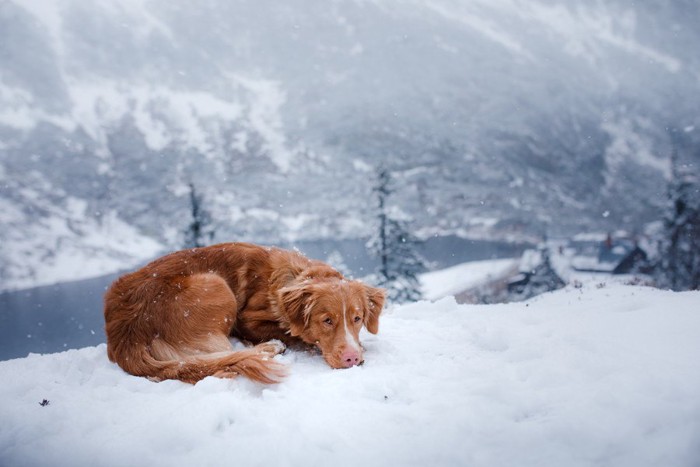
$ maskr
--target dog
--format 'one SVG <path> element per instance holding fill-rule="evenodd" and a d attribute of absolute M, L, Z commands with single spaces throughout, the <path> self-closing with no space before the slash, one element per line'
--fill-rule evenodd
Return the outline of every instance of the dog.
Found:
<path fill-rule="evenodd" d="M 285 375 L 285 366 L 271 359 L 290 345 L 317 348 L 331 368 L 348 368 L 363 363 L 363 351 L 358 334 L 363 326 L 371 333 L 378 333 L 378 321 L 385 302 L 385 291 L 347 278 L 325 263 L 309 259 L 297 252 L 245 243 L 224 243 L 211 246 L 178 251 L 162 257 L 134 272 L 118 278 L 106 292 L 104 310 L 108 357 L 128 373 L 157 381 L 171 379 L 194 383 L 208 376 L 231 378 L 241 375 L 262 383 L 278 383 Z M 234 352 L 229 340 L 230 335 L 255 346 Z"/>

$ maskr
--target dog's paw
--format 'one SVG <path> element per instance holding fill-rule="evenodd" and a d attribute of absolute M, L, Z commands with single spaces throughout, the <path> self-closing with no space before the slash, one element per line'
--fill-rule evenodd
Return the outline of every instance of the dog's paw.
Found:
<path fill-rule="evenodd" d="M 262 353 L 268 354 L 272 356 L 284 353 L 286 349 L 285 344 L 280 341 L 276 339 L 274 339 L 267 342 L 257 345 L 256 348 Z"/>

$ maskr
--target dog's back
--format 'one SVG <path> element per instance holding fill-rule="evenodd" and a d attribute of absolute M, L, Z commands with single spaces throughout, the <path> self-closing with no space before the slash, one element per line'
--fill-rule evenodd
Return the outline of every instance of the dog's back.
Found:
<path fill-rule="evenodd" d="M 273 270 L 271 263 L 271 250 L 248 244 L 221 244 L 208 247 L 176 252 L 154 261 L 136 272 L 123 276 L 113 283 L 105 296 L 105 326 L 109 358 L 131 374 L 159 379 L 178 379 L 189 382 L 195 382 L 207 376 L 233 377 L 242 374 L 254 380 L 269 383 L 279 380 L 283 375 L 283 367 L 269 358 L 283 349 L 281 343 L 269 343 L 233 353 L 228 337 L 236 324 L 239 305 L 248 303 L 252 300 L 267 300 L 266 287 Z"/>

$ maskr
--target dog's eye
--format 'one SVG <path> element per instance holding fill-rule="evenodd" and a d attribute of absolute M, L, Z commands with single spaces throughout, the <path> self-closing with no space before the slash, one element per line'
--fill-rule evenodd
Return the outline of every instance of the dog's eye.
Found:
<path fill-rule="evenodd" d="M 333 323 L 331 319 L 332 318 L 326 318 L 323 322 L 328 325 L 332 325 Z"/>
<path fill-rule="evenodd" d="M 356 323 L 360 321 L 361 320 L 360 316 L 356 316 L 354 319 L 355 324 Z"/>

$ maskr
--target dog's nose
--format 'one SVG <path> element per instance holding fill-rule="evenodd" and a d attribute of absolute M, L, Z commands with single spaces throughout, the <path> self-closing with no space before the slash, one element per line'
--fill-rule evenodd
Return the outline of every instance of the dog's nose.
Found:
<path fill-rule="evenodd" d="M 341 357 L 342 364 L 347 368 L 360 364 L 361 360 L 361 354 L 355 350 L 351 349 L 346 349 L 343 353 Z"/>

